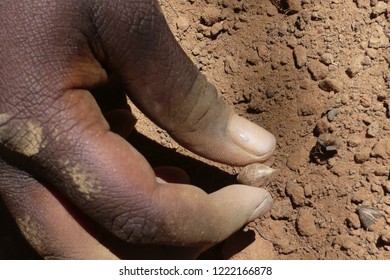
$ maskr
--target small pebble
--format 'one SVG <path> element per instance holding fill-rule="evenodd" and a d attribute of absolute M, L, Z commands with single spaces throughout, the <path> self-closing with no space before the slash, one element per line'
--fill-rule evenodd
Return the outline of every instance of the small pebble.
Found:
<path fill-rule="evenodd" d="M 200 55 L 201 51 L 200 47 L 199 46 L 195 46 L 192 50 L 192 54 L 195 56 L 196 56 Z"/>
<path fill-rule="evenodd" d="M 313 190 L 311 185 L 305 185 L 304 188 L 304 193 L 306 197 L 311 197 L 313 194 Z"/>
<path fill-rule="evenodd" d="M 350 65 L 346 70 L 346 74 L 351 78 L 355 77 L 360 71 L 363 67 L 360 61 L 356 61 Z"/>
<path fill-rule="evenodd" d="M 331 129 L 331 125 L 330 125 L 328 120 L 325 118 L 321 118 L 321 119 L 317 121 L 315 129 L 316 134 L 321 134 L 326 133 Z"/>
<path fill-rule="evenodd" d="M 378 135 L 382 130 L 380 126 L 377 122 L 373 122 L 375 123 L 372 123 L 368 126 L 367 131 L 367 136 L 370 137 L 377 137 Z"/>
<path fill-rule="evenodd" d="M 180 16 L 177 20 L 176 25 L 178 30 L 182 32 L 184 32 L 188 29 L 190 25 L 189 21 L 187 17 Z"/>
<path fill-rule="evenodd" d="M 218 22 L 214 24 L 211 28 L 210 33 L 211 31 L 211 36 L 216 37 L 223 29 L 223 24 L 220 22 Z"/>
<path fill-rule="evenodd" d="M 306 65 L 307 61 L 307 52 L 306 48 L 300 45 L 299 45 L 294 48 L 293 54 L 295 62 L 297 68 L 301 68 Z"/>
<path fill-rule="evenodd" d="M 370 48 L 369 47 L 366 51 L 366 53 L 370 59 L 375 59 L 377 57 L 378 53 L 378 51 L 374 49 Z"/>
<path fill-rule="evenodd" d="M 358 153 L 354 155 L 354 161 L 359 164 L 361 164 L 367 161 L 368 159 L 369 161 L 370 155 L 370 151 L 366 150 L 368 151 L 363 151 Z"/>
<path fill-rule="evenodd" d="M 332 54 L 328 53 L 323 53 L 320 58 L 320 62 L 321 62 L 326 65 L 329 65 L 333 63 L 334 59 Z"/>
<path fill-rule="evenodd" d="M 232 56 L 226 56 L 224 63 L 224 69 L 227 74 L 232 74 L 237 72 L 238 70 L 238 65 L 234 60 Z"/>
<path fill-rule="evenodd" d="M 303 104 L 298 108 L 298 112 L 297 112 L 299 116 L 309 116 L 313 115 L 317 112 L 318 108 L 319 107 L 314 104 L 310 103 L 306 103 L 308 104 Z"/>
<path fill-rule="evenodd" d="M 357 229 L 361 227 L 361 225 L 359 217 L 356 213 L 351 213 L 351 214 L 346 220 L 346 222 L 347 226 L 348 226 L 354 229 Z"/>
<path fill-rule="evenodd" d="M 339 113 L 339 109 L 338 108 L 334 108 L 330 110 L 327 114 L 327 118 L 329 122 L 332 122 L 338 114 Z"/>
<path fill-rule="evenodd" d="M 322 147 L 325 151 L 330 152 L 336 151 L 341 147 L 341 143 L 337 136 L 330 133 L 324 133 L 320 135 L 319 135 L 317 139 L 317 146 Z"/>

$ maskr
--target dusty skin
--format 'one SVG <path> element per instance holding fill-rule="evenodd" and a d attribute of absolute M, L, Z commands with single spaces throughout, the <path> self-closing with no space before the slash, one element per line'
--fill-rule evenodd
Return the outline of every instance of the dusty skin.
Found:
<path fill-rule="evenodd" d="M 0 142 L 14 149 L 21 154 L 30 157 L 38 153 L 44 145 L 43 136 L 43 130 L 41 126 L 37 121 L 33 120 L 21 120 L 13 119 L 9 114 L 3 113 L 5 114 L 0 114 Z M 12 138 L 7 138 L 6 135 L 12 135 Z"/>
<path fill-rule="evenodd" d="M 177 39 L 192 60 L 218 89 L 218 94 L 241 115 L 263 126 L 276 136 L 278 144 L 274 158 L 266 164 L 278 171 L 278 176 L 266 186 L 274 198 L 274 208 L 268 215 L 251 223 L 247 227 L 205 254 L 201 258 L 234 259 L 390 259 L 390 183 L 389 179 L 390 153 L 390 50 L 389 46 L 390 28 L 390 2 L 374 0 L 284 1 L 283 6 L 275 0 L 175 0 L 171 1 L 161 0 L 163 10 Z M 147 148 L 144 152 L 153 165 L 179 164 L 189 173 L 191 181 L 196 185 L 219 187 L 233 182 L 241 169 L 209 162 L 197 157 L 180 147 L 162 130 L 154 126 L 142 116 L 138 115 L 137 131 L 156 142 L 161 143 L 166 149 L 149 149 L 160 153 L 147 154 Z M 2 236 L 4 252 L 13 257 L 36 257 L 17 235 Z M 359 207 L 368 207 L 382 213 L 367 230 L 362 223 L 358 211 Z M 338 145 L 318 145 L 318 137 L 325 133 L 331 135 L 331 140 Z M 183 155 L 184 160 L 178 160 L 177 154 Z M 293 9 L 285 9 L 287 2 Z M 2 215 L 2 222 L 10 222 Z"/>

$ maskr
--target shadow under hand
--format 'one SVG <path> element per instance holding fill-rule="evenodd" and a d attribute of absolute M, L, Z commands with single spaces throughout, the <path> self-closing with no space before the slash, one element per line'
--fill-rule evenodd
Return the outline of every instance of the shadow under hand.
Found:
<path fill-rule="evenodd" d="M 237 183 L 235 176 L 213 166 L 207 164 L 194 158 L 177 153 L 174 149 L 167 148 L 152 140 L 137 131 L 133 131 L 129 140 L 129 141 L 148 161 L 152 167 L 167 166 L 174 166 L 179 167 L 188 173 L 192 185 L 198 186 L 208 193 L 213 192 L 225 186 Z"/>

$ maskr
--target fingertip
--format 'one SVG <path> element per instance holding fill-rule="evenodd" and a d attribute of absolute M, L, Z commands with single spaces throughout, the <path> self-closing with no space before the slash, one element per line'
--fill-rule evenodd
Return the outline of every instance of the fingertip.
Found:
<path fill-rule="evenodd" d="M 229 135 L 234 143 L 238 146 L 242 148 L 246 151 L 255 156 L 261 158 L 261 160 L 265 160 L 271 156 L 275 149 L 276 145 L 276 139 L 273 134 L 272 134 L 263 128 L 244 118 L 234 114 L 231 118 L 228 124 L 228 131 Z"/>
<path fill-rule="evenodd" d="M 262 216 L 271 210 L 273 205 L 273 200 L 270 194 L 269 193 L 265 191 L 262 195 L 263 197 L 263 199 L 253 212 L 249 219 L 248 218 L 248 222 L 250 222 Z"/>
<path fill-rule="evenodd" d="M 263 188 L 259 188 L 247 185 L 239 184 L 227 186 L 211 194 L 215 203 L 222 207 L 224 214 L 230 217 L 230 223 L 241 226 L 254 220 L 260 217 L 271 210 L 273 204 L 273 200 L 270 193 Z"/>

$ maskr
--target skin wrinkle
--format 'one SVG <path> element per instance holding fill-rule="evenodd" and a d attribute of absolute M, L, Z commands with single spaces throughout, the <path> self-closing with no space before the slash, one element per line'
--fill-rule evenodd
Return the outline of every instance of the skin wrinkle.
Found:
<path fill-rule="evenodd" d="M 131 243 L 150 243 L 157 235 L 161 234 L 162 227 L 160 224 L 164 219 L 161 212 L 157 215 L 154 213 L 157 206 L 156 201 L 152 199 L 148 199 L 143 195 L 136 197 L 133 195 L 132 199 L 128 202 L 124 202 L 125 208 L 125 212 L 117 215 L 111 223 L 111 231 L 115 233 L 124 240 Z M 152 220 L 150 217 L 157 217 L 160 215 L 159 219 Z M 154 225 L 146 229 L 145 225 L 148 224 Z M 133 202 L 130 209 L 128 207 L 130 202 Z M 116 205 L 120 205 L 117 200 Z M 147 197 L 155 197 L 151 195 Z"/>
<path fill-rule="evenodd" d="M 138 242 L 145 238 L 147 235 L 151 235 L 148 231 L 145 235 L 144 226 L 147 220 L 148 206 L 145 206 L 144 200 L 133 199 L 131 201 L 136 202 L 140 206 L 135 205 L 130 209 L 124 209 L 127 211 L 121 214 L 118 214 L 112 222 L 111 231 L 116 232 L 126 240 L 129 242 Z M 136 214 L 140 212 L 147 214 L 144 215 L 140 214 L 142 215 Z"/>
<path fill-rule="evenodd" d="M 218 107 L 214 105 L 215 99 L 212 99 L 211 102 L 204 102 L 205 100 L 203 95 L 195 95 L 196 99 L 193 97 L 194 95 L 188 94 L 183 101 L 187 106 L 191 104 L 190 108 L 183 109 L 188 113 L 183 115 L 183 110 L 182 106 L 179 106 L 180 109 L 177 109 L 176 115 L 186 116 L 185 120 L 181 120 L 186 124 L 185 127 L 187 132 L 193 132 L 200 128 L 208 124 L 207 120 L 214 119 L 206 117 L 210 114 L 214 114 Z M 204 77 L 199 74 L 198 79 L 196 79 L 192 86 L 191 91 L 196 90 L 200 92 L 203 92 L 207 90 L 209 85 L 205 77 Z M 201 121 L 206 118 L 206 123 L 205 124 Z M 191 97 L 191 103 L 187 100 Z"/>
<path fill-rule="evenodd" d="M 168 123 L 174 122 L 178 120 L 181 104 L 185 104 L 184 102 L 189 95 L 186 93 L 191 91 L 195 83 L 193 83 L 188 91 L 177 91 L 178 93 L 173 96 L 169 96 L 168 99 L 169 104 L 167 107 L 169 111 L 168 115 L 172 116 L 167 123 L 167 127 L 173 127 L 173 125 L 168 125 Z M 177 85 L 185 84 L 191 76 L 187 71 L 184 73 L 173 73 L 171 69 L 164 80 L 165 84 L 169 86 L 173 79 L 174 83 L 175 84 L 171 87 L 176 89 Z M 171 64 L 166 68 L 170 69 L 173 68 L 172 65 L 174 62 L 166 58 L 167 63 Z M 165 56 L 168 57 L 174 57 L 173 48 L 170 48 L 172 51 Z M 178 106 L 174 106 L 174 104 L 179 104 Z"/>
<path fill-rule="evenodd" d="M 104 40 L 105 44 L 101 44 L 104 53 L 106 58 L 108 57 L 108 52 L 104 45 L 110 45 L 110 52 L 117 55 L 121 57 L 126 57 L 128 51 L 133 49 L 127 48 L 123 50 L 122 45 L 123 45 L 122 41 L 126 41 L 126 36 L 121 36 L 118 40 L 118 37 L 114 38 L 111 31 L 116 28 L 113 24 L 115 22 L 112 20 L 107 20 L 113 15 L 118 16 L 118 14 L 122 16 L 116 20 L 120 22 L 124 25 L 131 27 L 130 33 L 135 31 L 134 30 L 135 23 L 136 16 L 128 17 L 123 15 L 123 6 L 119 8 L 119 1 L 109 1 L 105 9 L 103 4 L 95 5 L 99 7 L 94 14 L 93 20 L 95 23 L 97 34 L 100 34 L 98 39 L 102 43 L 102 38 L 106 38 Z M 134 0 L 127 3 L 132 6 L 131 9 L 134 15 L 138 10 L 140 5 L 138 3 L 134 3 Z M 119 69 L 125 67 L 124 65 L 109 65 L 112 67 Z M 104 13 L 103 12 L 99 13 L 100 10 L 106 10 L 112 11 L 108 14 Z M 123 60 L 118 60 L 122 63 L 126 62 Z M 118 43 L 112 44 L 113 41 Z"/>
<path fill-rule="evenodd" d="M 134 3 L 134 1 L 130 1 L 125 4 L 132 6 L 127 10 L 132 10 L 131 16 L 124 14 L 121 10 L 118 14 L 124 15 L 117 20 L 122 23 L 122 25 L 131 27 L 129 36 L 125 36 L 117 38 L 113 38 L 111 34 L 107 36 L 103 33 L 101 37 L 105 38 L 105 45 L 110 47 L 110 54 L 117 56 L 114 60 L 118 65 L 111 65 L 120 72 L 120 69 L 129 68 L 127 64 L 131 63 L 137 71 L 136 73 L 131 73 L 131 80 L 132 82 L 138 79 L 142 79 L 146 75 L 150 75 L 151 69 L 146 73 L 140 70 L 147 68 L 143 66 L 147 61 L 148 55 L 147 50 L 153 50 L 154 44 L 150 44 L 151 40 L 156 38 L 156 36 L 160 36 L 160 33 L 151 32 L 155 29 L 153 26 L 154 21 L 148 19 L 152 13 L 148 12 L 155 10 L 150 0 L 148 3 L 140 2 Z M 135 37 L 138 44 L 130 44 L 131 48 L 121 48 L 122 42 L 126 43 L 131 37 Z M 134 52 L 139 54 L 130 61 L 126 61 L 122 59 L 116 59 L 122 57 L 133 57 L 129 52 Z M 144 29 L 149 31 L 147 33 L 137 31 Z M 106 26 L 106 30 L 110 30 L 110 26 Z M 127 83 L 130 77 L 126 77 Z M 114 44 L 110 43 L 113 41 L 117 43 Z M 112 9 L 115 13 L 116 8 Z M 144 21 L 141 24 L 140 21 Z"/>
<path fill-rule="evenodd" d="M 152 221 L 150 217 L 155 217 L 156 215 L 154 214 L 150 215 L 150 214 L 154 209 L 152 204 L 150 201 L 150 205 L 149 205 L 145 208 L 150 210 L 149 211 L 145 211 L 146 214 L 144 216 L 141 231 L 142 232 L 141 236 L 144 243 L 148 243 L 152 242 L 161 231 L 159 224 L 162 219 L 158 220 Z M 147 225 L 151 225 L 148 228 Z"/>
<path fill-rule="evenodd" d="M 203 106 L 204 102 L 204 96 L 199 94 L 200 95 L 195 95 L 196 99 L 193 106 L 189 112 L 188 111 L 186 122 L 186 123 L 190 125 L 185 126 L 193 129 L 194 132 L 195 128 L 199 128 L 200 120 L 208 113 L 209 113 L 211 108 L 215 108 L 217 107 L 212 107 L 210 103 L 206 102 L 206 106 Z M 201 84 L 202 88 L 201 88 L 200 92 L 204 92 L 207 87 L 207 81 L 204 81 L 206 82 Z"/>
<path fill-rule="evenodd" d="M 188 91 L 185 91 L 179 92 L 170 98 L 170 100 L 174 100 L 173 103 L 176 104 L 180 104 L 177 106 L 170 106 L 171 110 L 170 114 L 171 118 L 169 123 L 173 123 L 168 127 L 172 128 L 176 126 L 174 124 L 176 121 L 181 122 L 183 121 L 180 117 L 186 116 L 184 117 L 188 120 L 188 116 L 193 109 L 194 98 L 193 98 L 191 93 L 195 90 L 199 90 L 199 87 L 197 86 L 198 82 L 201 77 L 199 73 L 198 75 L 194 81 L 192 82 L 190 87 Z M 185 114 L 182 114 L 183 110 L 187 112 L 189 112 Z M 184 78 L 188 81 L 188 77 Z M 189 100 L 193 101 L 191 102 L 187 101 Z M 191 77 L 190 73 L 189 77 Z M 197 88 L 194 87 L 196 86 Z"/>

